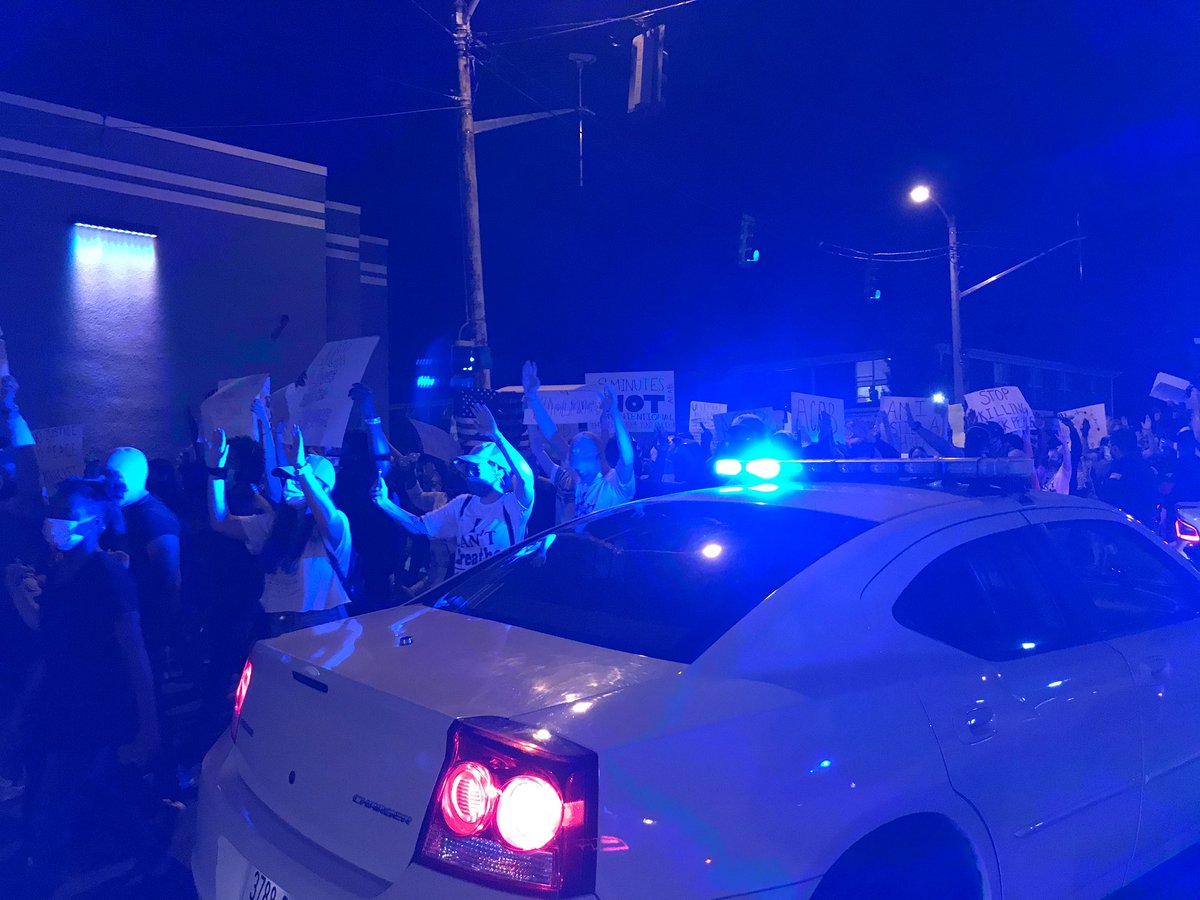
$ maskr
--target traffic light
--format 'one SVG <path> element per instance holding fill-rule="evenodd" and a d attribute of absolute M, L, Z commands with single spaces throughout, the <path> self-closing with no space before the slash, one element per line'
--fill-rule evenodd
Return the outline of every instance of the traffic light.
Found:
<path fill-rule="evenodd" d="M 742 214 L 739 244 L 739 265 L 744 268 L 752 265 L 758 262 L 760 258 L 760 252 L 757 248 L 755 238 L 756 218 L 747 214 Z"/>
<path fill-rule="evenodd" d="M 873 257 L 869 257 L 867 261 L 867 267 L 864 288 L 864 299 L 869 302 L 881 299 L 881 291 L 878 286 L 877 275 L 877 262 Z"/>

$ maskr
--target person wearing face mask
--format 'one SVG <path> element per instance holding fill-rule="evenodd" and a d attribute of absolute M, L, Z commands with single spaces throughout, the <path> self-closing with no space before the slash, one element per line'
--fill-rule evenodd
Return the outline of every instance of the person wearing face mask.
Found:
<path fill-rule="evenodd" d="M 156 755 L 159 741 L 158 722 L 150 663 L 142 637 L 134 582 L 118 560 L 100 549 L 106 499 L 102 485 L 73 478 L 62 483 L 50 502 L 43 533 L 56 558 L 43 581 L 30 566 L 12 564 L 5 569 L 5 586 L 24 624 L 38 636 L 44 658 L 23 713 L 28 754 L 27 831 L 33 896 L 50 896 L 87 844 L 100 831 L 124 834 L 138 860 L 148 861 L 153 846 L 123 784 L 122 766 L 146 767 Z M 103 828 L 83 827 L 88 822 L 103 822 Z"/>
<path fill-rule="evenodd" d="M 206 458 L 210 471 L 208 494 L 210 521 L 215 531 L 242 541 L 258 560 L 264 574 L 264 588 L 260 603 L 266 616 L 266 634 L 273 636 L 345 618 L 349 599 L 343 582 L 350 569 L 352 550 L 351 530 L 346 515 L 336 507 L 330 496 L 337 477 L 332 463 L 323 457 L 306 453 L 302 432 L 294 425 L 291 444 L 285 444 L 279 449 L 287 465 L 273 470 L 272 476 L 282 482 L 279 504 L 259 496 L 262 515 L 238 516 L 229 513 L 225 492 L 225 467 L 229 451 L 224 431 L 217 430 L 206 446 Z"/>
<path fill-rule="evenodd" d="M 524 540 L 534 500 L 534 476 L 529 466 L 501 433 L 493 415 L 485 406 L 475 404 L 474 411 L 483 443 L 475 450 L 456 459 L 454 464 L 467 482 L 468 493 L 458 496 L 442 507 L 419 517 L 403 509 L 391 499 L 381 476 L 375 488 L 375 501 L 384 512 L 411 533 L 437 539 L 453 540 L 455 545 L 453 574 L 458 574 Z M 512 478 L 514 491 L 505 491 Z"/>

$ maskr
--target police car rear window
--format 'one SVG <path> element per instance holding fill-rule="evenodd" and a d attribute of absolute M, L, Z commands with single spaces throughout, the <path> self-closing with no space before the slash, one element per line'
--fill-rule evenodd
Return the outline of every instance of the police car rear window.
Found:
<path fill-rule="evenodd" d="M 834 549 L 874 526 L 870 521 L 823 512 L 761 504 L 689 500 L 632 503 L 552 530 L 484 563 L 424 595 L 420 601 L 426 605 L 607 648 L 683 663 L 693 662 L 749 612 L 797 574 Z"/>

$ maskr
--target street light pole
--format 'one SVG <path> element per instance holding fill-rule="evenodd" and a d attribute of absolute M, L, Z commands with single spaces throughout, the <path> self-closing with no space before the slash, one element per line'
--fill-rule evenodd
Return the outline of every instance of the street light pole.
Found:
<path fill-rule="evenodd" d="M 942 206 L 926 185 L 918 185 L 911 190 L 909 196 L 912 201 L 919 204 L 931 200 L 942 214 L 947 224 L 949 246 L 948 250 L 950 281 L 952 363 L 954 402 L 959 403 L 963 401 L 965 390 L 960 306 L 961 302 L 961 295 L 959 287 L 959 256 L 957 226 L 955 218 Z"/>
<path fill-rule="evenodd" d="M 457 52 L 458 82 L 460 165 L 460 200 L 464 226 L 465 273 L 468 320 L 471 326 L 471 337 L 474 347 L 487 347 L 488 340 L 483 282 L 482 252 L 477 173 L 476 167 L 471 69 L 471 15 L 480 0 L 455 0 L 454 41 Z M 477 369 L 477 387 L 490 388 L 490 364 L 484 357 L 482 366 Z"/>

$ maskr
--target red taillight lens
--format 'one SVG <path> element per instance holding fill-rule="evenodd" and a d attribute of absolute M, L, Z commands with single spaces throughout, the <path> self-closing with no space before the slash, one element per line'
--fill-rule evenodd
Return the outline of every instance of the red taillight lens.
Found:
<path fill-rule="evenodd" d="M 468 762 L 457 766 L 443 782 L 441 807 L 446 824 L 455 834 L 462 836 L 475 835 L 484 829 L 492 812 L 498 792 L 494 785 L 490 771 L 480 763 Z"/>
<path fill-rule="evenodd" d="M 497 804 L 496 815 L 496 827 L 502 839 L 515 849 L 525 851 L 539 850 L 552 841 L 563 823 L 564 811 L 563 800 L 556 788 L 543 778 L 536 776 L 523 775 L 512 778 L 505 786 Z"/>
<path fill-rule="evenodd" d="M 231 733 L 232 738 L 236 743 L 242 709 L 249 689 L 253 671 L 252 662 L 248 658 L 242 672 L 235 692 Z"/>
<path fill-rule="evenodd" d="M 1200 531 L 1194 526 L 1181 518 L 1177 518 L 1175 525 L 1176 535 L 1180 540 L 1191 543 L 1200 543 Z"/>
<path fill-rule="evenodd" d="M 593 752 L 539 729 L 502 719 L 478 718 L 455 722 L 449 731 L 447 757 L 428 809 L 415 856 L 417 863 L 504 890 L 553 898 L 574 896 L 594 891 L 596 861 L 598 760 Z"/>

